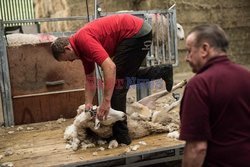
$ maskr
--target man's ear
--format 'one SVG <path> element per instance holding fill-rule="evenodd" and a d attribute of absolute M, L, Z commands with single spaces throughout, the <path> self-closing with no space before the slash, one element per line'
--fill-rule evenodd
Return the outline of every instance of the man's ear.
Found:
<path fill-rule="evenodd" d="M 208 52 L 210 47 L 209 43 L 205 42 L 202 44 L 202 49 L 203 51 Z"/>
<path fill-rule="evenodd" d="M 72 50 L 72 48 L 70 44 L 66 46 L 63 48 L 66 50 Z"/>
<path fill-rule="evenodd" d="M 205 42 L 204 42 L 201 47 L 202 53 L 203 56 L 204 54 L 204 57 L 208 55 L 209 53 L 210 47 L 209 43 Z"/>
<path fill-rule="evenodd" d="M 66 50 L 70 50 L 67 45 L 66 47 L 65 45 L 64 49 Z"/>

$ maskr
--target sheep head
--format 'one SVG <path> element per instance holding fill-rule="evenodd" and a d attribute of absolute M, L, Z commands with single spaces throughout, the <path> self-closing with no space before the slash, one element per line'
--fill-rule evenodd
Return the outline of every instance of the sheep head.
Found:
<path fill-rule="evenodd" d="M 82 105 L 80 105 L 77 110 L 77 116 L 74 121 L 74 125 L 79 126 L 81 125 L 84 126 L 83 124 L 88 121 L 93 120 L 95 120 L 95 129 L 97 129 L 99 128 L 101 124 L 107 126 L 114 124 L 117 121 L 121 121 L 126 119 L 126 115 L 124 112 L 112 109 L 111 107 L 107 116 L 107 119 L 103 120 L 99 120 L 96 116 L 96 112 L 98 112 L 98 107 L 96 106 L 92 106 L 94 107 L 90 110 L 86 111 L 85 108 L 85 104 Z"/>
<path fill-rule="evenodd" d="M 185 36 L 184 30 L 182 26 L 178 23 L 176 24 L 177 26 L 177 35 L 178 39 L 183 40 L 184 40 Z"/>
<path fill-rule="evenodd" d="M 96 116 L 95 125 L 95 129 L 98 129 L 99 128 L 101 124 L 107 126 L 111 125 L 118 121 L 122 121 L 127 119 L 125 118 L 127 118 L 125 113 L 121 111 L 115 110 L 111 108 L 110 108 L 109 112 L 107 116 L 107 119 L 103 120 L 99 120 Z"/>

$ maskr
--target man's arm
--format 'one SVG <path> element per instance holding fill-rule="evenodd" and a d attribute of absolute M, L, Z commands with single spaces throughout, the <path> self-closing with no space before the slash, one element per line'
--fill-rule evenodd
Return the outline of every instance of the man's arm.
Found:
<path fill-rule="evenodd" d="M 187 141 L 184 150 L 184 154 L 182 162 L 182 167 L 200 167 L 202 166 L 206 155 L 207 147 L 207 142 L 205 141 Z"/>
<path fill-rule="evenodd" d="M 115 83 L 116 75 L 116 66 L 112 60 L 109 57 L 105 59 L 105 60 L 101 65 L 103 71 L 104 79 L 104 95 L 101 106 L 100 106 L 98 114 L 97 112 L 98 119 L 103 120 L 101 119 L 106 119 L 108 113 L 110 108 L 111 99 L 113 92 Z"/>
<path fill-rule="evenodd" d="M 92 108 L 93 104 L 93 100 L 96 92 L 96 83 L 95 70 L 91 73 L 86 75 L 85 91 L 85 105 L 87 110 Z"/>

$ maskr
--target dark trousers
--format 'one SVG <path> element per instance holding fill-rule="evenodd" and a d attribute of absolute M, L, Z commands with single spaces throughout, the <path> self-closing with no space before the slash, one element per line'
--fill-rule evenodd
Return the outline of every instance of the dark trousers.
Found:
<path fill-rule="evenodd" d="M 111 108 L 125 112 L 126 112 L 126 96 L 129 88 L 129 84 L 127 82 L 127 77 L 135 77 L 137 72 L 145 58 L 150 48 L 152 40 L 152 32 L 150 32 L 150 33 L 146 35 L 139 38 L 132 38 L 125 40 L 122 42 L 120 44 L 117 48 L 113 61 L 116 65 L 116 77 L 117 81 L 122 81 L 118 83 L 116 83 L 112 97 L 111 102 Z M 128 132 L 127 123 L 126 121 L 118 121 L 114 124 L 113 129 L 113 134 L 114 138 L 118 141 L 118 143 L 130 144 L 131 140 L 130 142 L 123 138 L 124 136 L 128 136 Z"/>

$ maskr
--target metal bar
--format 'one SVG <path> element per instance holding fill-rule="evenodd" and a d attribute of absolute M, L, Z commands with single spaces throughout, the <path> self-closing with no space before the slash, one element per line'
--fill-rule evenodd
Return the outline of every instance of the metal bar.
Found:
<path fill-rule="evenodd" d="M 13 96 L 13 99 L 24 98 L 29 97 L 40 96 L 49 95 L 68 93 L 81 91 L 85 91 L 85 89 L 83 88 L 79 89 L 69 90 L 61 91 L 47 92 L 43 93 L 29 94 L 25 95 Z"/>
<path fill-rule="evenodd" d="M 5 10 L 3 10 L 3 20 L 6 20 L 7 16 L 7 11 Z M 6 4 L 5 0 L 1 1 L 3 2 L 3 8 L 6 8 Z"/>
<path fill-rule="evenodd" d="M 156 149 L 141 152 L 125 154 L 119 156 L 115 156 L 106 158 L 89 161 L 85 161 L 63 165 L 66 166 L 71 166 L 69 167 L 76 166 L 81 166 L 81 167 L 85 166 L 92 167 L 96 167 L 121 166 L 126 167 L 141 166 L 150 165 L 156 163 L 169 162 L 182 159 L 184 144 L 180 144 L 173 147 L 163 147 Z"/>
<path fill-rule="evenodd" d="M 3 13 L 2 15 L 3 10 L 0 10 L 0 19 L 3 19 Z M 2 9 L 2 8 L 3 4 L 2 6 L 2 1 L 0 1 L 0 9 Z"/>
<path fill-rule="evenodd" d="M 147 55 L 146 56 L 146 67 L 150 66 L 150 61 L 148 61 L 148 58 L 151 57 L 152 51 L 152 47 L 150 47 L 150 49 Z M 149 15 L 145 15 L 146 17 L 145 16 L 145 21 L 147 21 L 151 26 L 152 24 L 152 19 L 149 18 Z M 152 44 L 151 43 L 151 45 L 152 45 Z"/>
<path fill-rule="evenodd" d="M 13 9 L 14 7 L 13 14 L 13 20 L 16 20 L 17 18 L 17 4 L 16 0 L 13 0 Z M 14 24 L 14 26 L 16 25 L 18 24 Z"/>
<path fill-rule="evenodd" d="M 145 11 L 141 10 L 143 11 L 131 11 L 125 12 L 129 14 L 133 14 L 137 15 L 138 13 L 138 15 L 151 14 L 157 13 L 164 14 L 164 13 L 167 14 L 167 11 L 165 10 L 143 10 Z M 117 12 L 101 12 L 101 16 L 110 15 L 119 13 Z"/>
<path fill-rule="evenodd" d="M 177 45 L 178 47 L 177 42 L 177 22 L 176 18 L 177 20 L 176 15 L 176 7 L 174 3 L 173 8 L 170 9 L 174 12 L 173 13 L 174 31 L 175 36 L 174 41 L 174 47 L 175 51 L 174 49 L 175 53 L 175 56 L 174 54 L 176 61 L 176 63 L 172 65 L 174 66 L 178 66 L 179 62 L 178 55 L 178 49 Z"/>
<path fill-rule="evenodd" d="M 10 14 L 10 20 L 13 20 L 13 8 L 12 4 L 14 4 L 9 1 L 8 4 L 9 2 L 9 7 L 8 7 Z"/>
<path fill-rule="evenodd" d="M 167 18 L 168 22 L 168 28 L 167 26 L 168 30 L 168 62 L 171 63 L 171 41 L 170 43 L 171 36 L 170 38 L 171 34 L 171 27 L 170 29 L 171 25 L 171 20 L 170 22 L 171 18 L 171 17 L 169 13 L 168 13 L 167 17 L 168 16 Z"/>
<path fill-rule="evenodd" d="M 6 42 L 4 38 L 4 26 L 2 20 L 0 20 L 0 65 L 1 63 L 0 70 L 1 79 L 0 81 L 2 98 L 2 102 L 4 115 L 5 125 L 7 126 L 14 125 L 13 107 L 12 105 L 11 88 L 10 83 L 9 70 L 8 61 L 6 47 Z"/>
<path fill-rule="evenodd" d="M 30 7 L 31 9 L 30 2 L 31 4 L 31 0 L 25 0 L 28 2 L 26 2 L 27 16 L 26 15 L 27 19 L 31 19 L 35 17 L 32 17 L 31 11 Z"/>
<path fill-rule="evenodd" d="M 176 8 L 174 4 L 173 7 L 172 5 L 168 11 L 168 20 L 169 24 L 168 29 L 168 37 L 169 45 L 168 43 L 169 53 L 169 61 L 173 66 L 177 66 L 178 64 L 178 56 L 177 39 L 177 34 L 176 17 Z M 175 62 L 172 62 L 172 58 L 174 57 L 175 58 Z"/>
<path fill-rule="evenodd" d="M 97 82 L 98 84 L 98 81 L 102 80 L 103 77 L 102 76 L 101 71 L 100 73 L 101 70 L 99 66 L 95 63 L 95 70 Z M 98 87 L 97 90 L 98 101 L 98 105 L 99 105 L 103 102 L 102 101 L 104 94 L 103 89 L 100 87 Z M 95 0 L 94 3 L 95 3 L 94 6 L 94 19 L 97 19 L 98 17 L 98 10 L 97 12 L 98 8 L 98 0 Z"/>
<path fill-rule="evenodd" d="M 32 0 L 30 4 L 31 13 L 33 17 L 31 18 L 35 18 L 35 14 L 34 7 L 33 0 Z"/>
<path fill-rule="evenodd" d="M 38 22 L 48 22 L 63 21 L 81 20 L 86 20 L 87 18 L 87 16 L 68 16 L 70 17 L 56 18 L 48 18 L 32 19 L 17 20 L 13 20 L 3 21 L 4 24 L 19 23 L 28 23 L 35 22 L 33 23 Z M 91 20 L 93 17 L 94 16 L 90 16 Z"/>
<path fill-rule="evenodd" d="M 64 36 L 69 36 L 74 34 L 76 32 L 48 32 L 50 33 L 45 33 L 43 34 L 48 34 L 53 35 L 57 37 Z"/>
<path fill-rule="evenodd" d="M 175 10 L 176 6 L 176 4 L 174 4 L 167 10 Z"/>
<path fill-rule="evenodd" d="M 150 95 L 150 86 L 151 82 L 150 84 L 151 81 L 147 81 L 149 82 L 144 82 L 136 84 L 136 95 L 137 99 L 136 100 L 138 101 L 145 97 Z"/>
<path fill-rule="evenodd" d="M 88 4 L 88 0 L 84 0 L 86 1 L 86 5 L 87 15 L 88 23 L 90 21 L 89 16 L 89 11 Z"/>
<path fill-rule="evenodd" d="M 20 8 L 20 2 L 21 1 L 17 0 L 17 20 L 21 20 L 21 12 L 19 6 Z M 19 24 L 15 22 L 17 26 Z M 10 19 L 9 21 L 11 21 Z M 5 23 L 4 22 L 4 24 L 5 24 Z"/>
<path fill-rule="evenodd" d="M 28 16 L 28 10 L 27 1 L 29 0 L 23 0 L 23 10 L 24 18 L 22 19 L 30 19 Z M 27 24 L 28 23 L 24 24 L 27 25 Z M 25 11 L 27 12 L 24 12 Z"/>
<path fill-rule="evenodd" d="M 158 18 L 158 14 L 155 14 L 155 18 L 156 24 L 155 22 L 156 26 L 155 25 L 156 29 L 155 31 L 156 37 L 156 48 L 154 49 L 156 49 L 155 53 L 155 57 L 157 61 L 157 66 L 159 63 L 159 33 L 158 29 L 159 25 L 158 22 L 159 22 Z"/>
<path fill-rule="evenodd" d="M 5 125 L 7 123 L 8 125 L 8 118 L 6 110 L 5 95 L 4 78 L 4 71 L 2 63 L 3 59 L 2 57 L 4 56 L 5 52 L 5 47 L 2 41 L 4 40 L 3 37 L 4 30 L 2 24 L 2 20 L 0 20 L 0 36 L 1 34 L 0 39 L 0 81 L 1 101 L 2 99 L 1 105 L 3 106 L 1 106 L 3 113 Z"/>
<path fill-rule="evenodd" d="M 94 4 L 95 2 L 94 7 L 94 19 L 97 19 L 97 15 L 98 17 L 97 13 L 98 11 L 97 10 L 98 6 L 97 8 L 98 4 L 98 0 L 94 0 Z"/>
<path fill-rule="evenodd" d="M 8 10 L 5 10 L 6 14 L 5 15 L 6 19 L 10 20 L 9 19 L 9 13 L 8 15 L 9 11 Z M 6 9 L 8 9 L 8 1 L 6 0 L 4 0 L 4 5 Z"/>
<path fill-rule="evenodd" d="M 25 19 L 23 15 L 24 15 L 22 10 L 23 6 L 23 1 L 21 1 L 23 0 L 19 1 L 19 7 L 18 7 L 20 15 L 19 19 L 23 20 L 24 19 Z"/>
<path fill-rule="evenodd" d="M 162 39 L 162 56 L 163 62 L 161 63 L 165 64 L 166 62 L 165 46 L 165 38 L 163 34 Z M 164 21 L 165 15 L 162 14 L 161 16 L 161 20 L 163 24 L 162 23 L 162 28 L 163 32 L 162 32 L 164 35 L 164 29 L 165 29 L 164 25 Z"/>
<path fill-rule="evenodd" d="M 118 167 L 134 167 L 147 166 L 152 165 L 157 166 L 157 164 L 176 161 L 179 160 L 180 162 L 182 158 L 180 157 L 168 158 L 170 157 L 164 157 L 162 158 L 156 159 L 145 161 L 140 162 L 136 163 L 129 164 L 125 165 L 117 166 Z"/>

